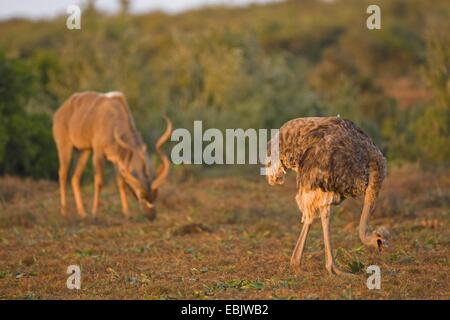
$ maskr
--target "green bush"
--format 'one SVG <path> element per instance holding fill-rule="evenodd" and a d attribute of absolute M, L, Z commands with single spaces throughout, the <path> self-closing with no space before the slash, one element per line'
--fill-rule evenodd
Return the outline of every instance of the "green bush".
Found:
<path fill-rule="evenodd" d="M 51 119 L 48 114 L 40 113 L 27 113 L 25 107 L 33 93 L 33 77 L 26 65 L 15 60 L 8 59 L 0 52 L 0 174 L 10 174 L 28 176 L 39 178 L 55 178 L 57 170 L 57 161 L 55 149 L 51 133 Z"/>

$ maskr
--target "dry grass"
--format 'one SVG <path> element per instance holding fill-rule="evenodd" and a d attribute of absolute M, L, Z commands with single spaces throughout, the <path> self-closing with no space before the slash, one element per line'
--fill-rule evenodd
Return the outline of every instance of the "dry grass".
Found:
<path fill-rule="evenodd" d="M 303 273 L 297 276 L 289 269 L 289 258 L 300 229 L 300 217 L 294 201 L 295 188 L 292 176 L 284 187 L 269 187 L 260 176 L 250 179 L 238 177 L 187 179 L 165 185 L 160 195 L 158 219 L 153 223 L 138 214 L 128 222 L 121 216 L 119 200 L 114 186 L 107 186 L 102 195 L 101 210 L 97 219 L 78 220 L 73 212 L 67 219 L 59 216 L 57 185 L 53 182 L 25 180 L 9 177 L 0 178 L 0 298 L 59 299 L 133 299 L 181 299 L 185 298 L 216 299 L 450 299 L 449 260 L 449 229 L 450 175 L 424 173 L 413 166 L 392 169 L 383 189 L 378 208 L 371 221 L 371 227 L 383 224 L 389 228 L 393 236 L 390 248 L 381 255 L 362 246 L 356 234 L 362 201 L 348 201 L 335 211 L 332 223 L 332 233 L 337 261 L 341 267 L 356 272 L 354 278 L 330 276 L 325 271 L 320 223 L 314 223 L 306 245 Z M 72 264 L 79 264 L 82 270 L 82 289 L 74 292 L 66 288 L 66 268 Z M 382 290 L 367 290 L 365 268 L 371 264 L 380 265 L 382 272 Z M 85 204 L 90 204 L 92 187 L 88 185 L 84 188 Z M 131 206 L 137 212 L 136 203 Z"/>

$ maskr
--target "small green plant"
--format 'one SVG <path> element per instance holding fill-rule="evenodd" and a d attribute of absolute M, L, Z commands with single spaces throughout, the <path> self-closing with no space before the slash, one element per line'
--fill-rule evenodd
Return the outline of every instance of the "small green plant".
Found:
<path fill-rule="evenodd" d="M 77 250 L 76 255 L 76 256 L 81 257 L 90 257 L 94 254 L 93 253 L 91 249 L 80 249 L 82 250 Z"/>
<path fill-rule="evenodd" d="M 194 251 L 195 250 L 191 247 L 189 247 L 185 249 L 184 252 L 184 253 L 188 254 L 192 254 Z"/>
<path fill-rule="evenodd" d="M 133 276 L 126 276 L 125 280 L 126 284 L 127 284 L 135 286 L 139 285 L 139 279 L 137 277 Z"/>
<path fill-rule="evenodd" d="M 361 272 L 364 268 L 364 264 L 361 261 L 357 260 L 352 260 L 348 265 L 350 269 L 351 273 L 357 273 Z"/>
<path fill-rule="evenodd" d="M 348 288 L 343 290 L 342 293 L 343 299 L 350 300 L 354 299 L 353 298 L 352 289 L 353 288 L 349 287 Z"/>
<path fill-rule="evenodd" d="M 230 288 L 241 289 L 250 289 L 261 290 L 263 287 L 263 283 L 257 280 L 253 281 L 244 279 L 245 280 L 241 280 L 235 279 L 237 280 L 231 280 L 223 282 L 219 282 L 214 286 L 218 289 L 222 289 L 222 290 Z"/>

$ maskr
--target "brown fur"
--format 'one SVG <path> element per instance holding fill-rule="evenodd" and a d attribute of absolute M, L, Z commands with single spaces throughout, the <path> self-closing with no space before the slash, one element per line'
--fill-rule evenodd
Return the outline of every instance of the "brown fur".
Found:
<path fill-rule="evenodd" d="M 375 202 L 383 180 L 386 174 L 386 161 L 379 149 L 365 133 L 352 122 L 338 117 L 313 117 L 293 119 L 287 122 L 279 129 L 279 161 L 276 165 L 276 169 L 267 178 L 270 184 L 282 184 L 286 169 L 291 169 L 297 172 L 297 182 L 298 192 L 296 199 L 302 214 L 302 222 L 305 224 L 291 260 L 294 269 L 299 269 L 304 244 L 309 227 L 315 217 L 321 217 L 324 233 L 327 257 L 327 268 L 330 272 L 341 273 L 334 264 L 331 252 L 331 242 L 329 232 L 329 224 L 330 206 L 338 204 L 349 197 L 365 196 L 359 231 L 360 237 L 363 243 L 380 248 L 387 244 L 387 231 L 383 229 L 376 230 L 373 235 L 367 234 L 368 219 L 374 208 Z"/>
<path fill-rule="evenodd" d="M 61 200 L 61 210 L 64 215 L 66 209 L 65 188 L 65 183 L 72 150 L 77 148 L 80 152 L 72 179 L 72 185 L 78 212 L 81 217 L 85 216 L 84 208 L 79 187 L 79 179 L 91 151 L 93 152 L 94 182 L 94 202 L 92 210 L 94 215 L 97 210 L 102 180 L 102 167 L 104 158 L 113 163 L 117 170 L 117 180 L 124 214 L 128 216 L 128 206 L 125 194 L 125 185 L 128 185 L 143 207 L 150 212 L 154 212 L 152 203 L 155 199 L 157 190 L 168 174 L 169 160 L 160 150 L 161 145 L 169 138 L 171 130 L 171 123 L 166 117 L 167 129 L 158 142 L 156 149 L 164 165 L 158 169 L 156 178 L 152 179 L 149 159 L 145 145 L 137 129 L 125 98 L 121 92 L 113 92 L 105 94 L 94 92 L 73 93 L 53 115 L 53 134 L 58 151 L 60 167 L 59 172 Z"/>

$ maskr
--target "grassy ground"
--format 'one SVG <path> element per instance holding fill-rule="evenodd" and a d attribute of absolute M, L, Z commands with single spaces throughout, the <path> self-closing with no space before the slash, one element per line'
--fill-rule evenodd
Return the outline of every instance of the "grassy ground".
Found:
<path fill-rule="evenodd" d="M 381 255 L 361 245 L 356 233 L 362 201 L 347 201 L 335 211 L 332 221 L 332 234 L 338 266 L 356 273 L 354 277 L 330 276 L 325 272 L 322 235 L 319 220 L 314 223 L 307 242 L 302 275 L 296 275 L 290 270 L 289 259 L 300 230 L 300 216 L 294 200 L 295 191 L 294 176 L 290 177 L 284 186 L 270 187 L 261 177 L 241 178 L 237 176 L 174 179 L 163 187 L 158 204 L 159 215 L 156 221 L 150 222 L 137 211 L 136 204 L 131 203 L 137 214 L 127 222 L 121 215 L 119 200 L 114 185 L 107 186 L 102 194 L 103 201 L 98 218 L 79 221 L 73 212 L 67 219 L 59 215 L 57 186 L 54 182 L 25 180 L 9 177 L 0 178 L 0 298 L 55 299 L 132 299 L 221 299 L 450 299 L 449 235 L 450 174 L 425 173 L 411 165 L 391 170 L 383 188 L 378 207 L 371 221 L 371 228 L 382 224 L 390 229 L 392 236 L 390 247 Z M 367 290 L 365 268 L 372 264 L 380 265 L 382 275 L 381 290 Z M 67 267 L 73 264 L 81 265 L 81 287 L 80 291 L 66 289 Z M 84 187 L 85 205 L 91 204 L 92 186 Z"/>

